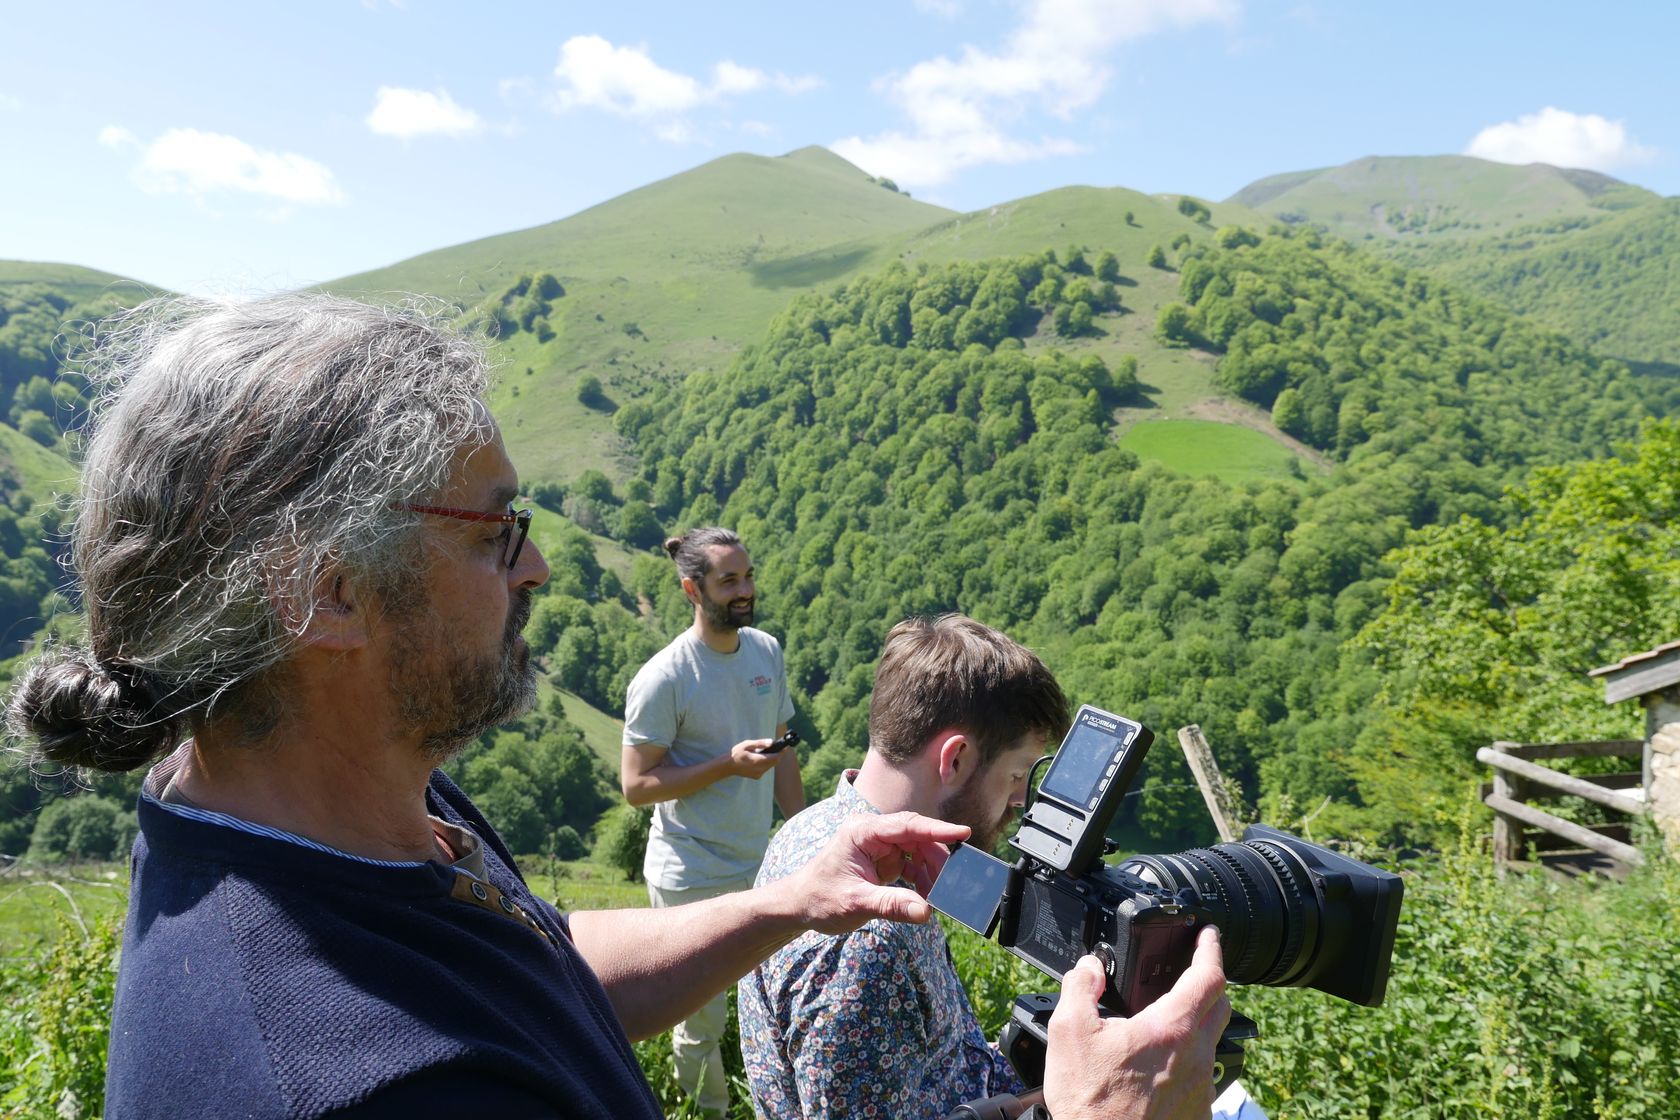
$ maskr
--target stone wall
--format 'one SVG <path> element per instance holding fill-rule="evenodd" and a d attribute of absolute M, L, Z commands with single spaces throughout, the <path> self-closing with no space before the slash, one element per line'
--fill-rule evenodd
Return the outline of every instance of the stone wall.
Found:
<path fill-rule="evenodd" d="M 1669 688 L 1643 697 L 1647 719 L 1645 766 L 1645 781 L 1653 816 L 1671 852 L 1680 854 L 1680 688 Z"/>

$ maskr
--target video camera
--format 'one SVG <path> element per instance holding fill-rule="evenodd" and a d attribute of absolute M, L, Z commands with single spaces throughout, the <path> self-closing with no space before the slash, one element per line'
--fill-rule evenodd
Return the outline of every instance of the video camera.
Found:
<path fill-rule="evenodd" d="M 1109 981 L 1100 1003 L 1107 1013 L 1133 1015 L 1168 991 L 1191 961 L 1199 927 L 1212 923 L 1221 931 L 1225 971 L 1233 983 L 1312 987 L 1355 1003 L 1376 1007 L 1384 997 L 1402 897 L 1401 878 L 1270 827 L 1251 825 L 1241 841 L 1167 855 L 1138 855 L 1110 868 L 1101 859 L 1114 851 L 1106 830 L 1141 767 L 1154 735 L 1133 720 L 1084 705 L 1078 712 L 1010 843 L 1020 855 L 1013 866 L 966 844 L 954 850 L 928 898 L 932 906 L 985 937 L 996 933 L 1000 944 L 1059 981 L 1087 952 L 1101 959 Z M 1040 1085 L 1052 995 L 1021 995 L 999 1044 L 1027 1085 Z M 1253 1021 L 1234 1013 L 1219 1046 L 1216 1080 L 1221 1088 L 1241 1072 L 1241 1041 L 1257 1035 Z"/>

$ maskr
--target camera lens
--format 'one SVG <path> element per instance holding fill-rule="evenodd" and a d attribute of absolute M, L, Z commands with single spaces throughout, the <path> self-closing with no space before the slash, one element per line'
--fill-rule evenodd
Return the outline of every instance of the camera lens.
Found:
<path fill-rule="evenodd" d="M 1301 858 L 1288 847 L 1261 839 L 1193 849 L 1170 855 L 1139 855 L 1119 867 L 1175 896 L 1188 888 L 1196 894 L 1221 931 L 1226 975 L 1231 982 L 1276 985 L 1312 984 L 1325 916 L 1318 889 Z"/>

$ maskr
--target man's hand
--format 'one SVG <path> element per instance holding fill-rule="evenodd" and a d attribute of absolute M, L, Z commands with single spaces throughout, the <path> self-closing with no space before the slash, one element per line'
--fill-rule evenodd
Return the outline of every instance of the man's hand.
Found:
<path fill-rule="evenodd" d="M 773 769 L 779 760 L 779 753 L 765 753 L 765 749 L 773 743 L 773 739 L 752 739 L 742 741 L 732 746 L 730 754 L 731 768 L 736 775 L 752 779 L 757 779 Z"/>
<path fill-rule="evenodd" d="M 1129 1120 L 1207 1120 L 1214 1099 L 1213 1062 L 1218 1040 L 1230 1016 L 1217 929 L 1211 926 L 1201 929 L 1192 962 L 1167 994 L 1131 1018 L 1099 1018 L 1097 1004 L 1106 982 L 1096 957 L 1086 956 L 1064 976 L 1061 998 L 1049 1024 L 1045 1074 L 1045 1102 L 1056 1120 L 1092 1120 L 1117 1117 Z"/>
<path fill-rule="evenodd" d="M 876 918 L 921 923 L 928 920 L 932 912 L 924 897 L 943 867 L 951 845 L 966 839 L 971 829 L 906 812 L 883 816 L 860 815 L 849 818 L 822 851 L 795 874 L 766 889 L 784 889 L 802 925 L 826 934 L 845 934 Z M 915 886 L 915 891 L 890 885 L 901 879 Z"/>

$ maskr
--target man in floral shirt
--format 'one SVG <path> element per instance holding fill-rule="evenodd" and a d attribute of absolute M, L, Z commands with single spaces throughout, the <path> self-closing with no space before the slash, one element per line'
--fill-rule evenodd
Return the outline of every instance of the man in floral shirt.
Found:
<path fill-rule="evenodd" d="M 936 922 L 920 927 L 876 920 L 847 936 L 804 935 L 782 948 L 743 981 L 738 993 L 742 1048 L 755 1106 L 767 1119 L 888 1117 L 909 1120 L 941 1117 L 963 1101 L 1024 1089 L 1006 1061 L 986 1040 L 953 967 L 944 934 Z M 915 810 L 972 828 L 970 843 L 989 851 L 1024 801 L 1029 768 L 1068 727 L 1067 702 L 1051 673 L 1035 655 L 1002 634 L 960 615 L 911 620 L 891 630 L 878 668 L 869 713 L 870 749 L 860 769 L 843 774 L 834 796 L 797 815 L 773 838 L 757 881 L 761 885 L 791 875 L 812 858 L 850 815 Z"/>

